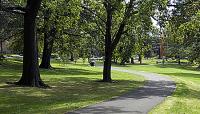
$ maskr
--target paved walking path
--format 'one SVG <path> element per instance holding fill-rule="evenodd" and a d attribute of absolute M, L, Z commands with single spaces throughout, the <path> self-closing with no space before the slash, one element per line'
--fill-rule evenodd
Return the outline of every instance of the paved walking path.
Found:
<path fill-rule="evenodd" d="M 160 103 L 168 96 L 172 94 L 176 87 L 175 83 L 167 76 L 161 76 L 157 74 L 139 71 L 129 70 L 124 70 L 120 68 L 112 68 L 112 70 L 120 71 L 121 72 L 125 72 L 142 76 L 147 79 L 147 82 L 144 87 L 139 88 L 117 98 L 90 106 L 71 112 L 66 113 L 68 114 L 146 114 L 154 107 Z"/>

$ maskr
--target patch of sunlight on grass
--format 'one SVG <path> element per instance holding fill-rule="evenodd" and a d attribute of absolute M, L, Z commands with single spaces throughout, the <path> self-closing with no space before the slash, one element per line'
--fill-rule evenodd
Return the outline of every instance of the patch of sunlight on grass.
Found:
<path fill-rule="evenodd" d="M 52 65 L 54 68 L 49 70 L 41 69 L 41 77 L 45 83 L 51 86 L 51 89 L 45 89 L 25 87 L 16 87 L 5 84 L 6 81 L 13 82 L 18 81 L 21 75 L 22 63 L 18 62 L 7 61 L 3 66 L 0 66 L 0 113 L 5 114 L 15 113 L 26 114 L 53 114 L 61 114 L 66 112 L 72 110 L 83 107 L 115 97 L 125 93 L 131 90 L 139 87 L 144 84 L 144 79 L 141 77 L 126 73 L 123 73 L 115 71 L 112 72 L 112 76 L 115 83 L 100 83 L 95 80 L 102 80 L 102 69 L 95 67 L 91 67 L 86 64 L 79 63 L 75 64 L 69 63 L 71 64 L 62 65 L 59 63 L 53 62 Z"/>

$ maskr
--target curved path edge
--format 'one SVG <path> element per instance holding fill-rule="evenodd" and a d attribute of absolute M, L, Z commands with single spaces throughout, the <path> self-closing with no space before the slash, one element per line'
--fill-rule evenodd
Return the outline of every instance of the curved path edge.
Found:
<path fill-rule="evenodd" d="M 121 71 L 119 72 L 124 72 L 141 76 L 143 76 L 147 81 L 144 86 L 139 88 L 135 90 L 133 90 L 128 93 L 111 100 L 99 103 L 80 109 L 71 112 L 65 113 L 68 114 L 146 114 L 157 105 L 161 103 L 166 97 L 171 95 L 175 90 L 176 89 L 176 85 L 174 81 L 172 81 L 170 77 L 148 72 L 131 70 L 127 70 L 115 67 L 112 67 L 112 70 Z"/>

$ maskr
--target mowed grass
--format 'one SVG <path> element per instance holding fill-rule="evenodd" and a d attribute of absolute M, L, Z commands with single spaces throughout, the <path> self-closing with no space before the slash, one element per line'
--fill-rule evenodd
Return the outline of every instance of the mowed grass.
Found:
<path fill-rule="evenodd" d="M 124 73 L 113 71 L 112 76 L 115 81 L 114 83 L 104 83 L 95 81 L 102 79 L 102 70 L 99 68 L 91 67 L 86 64 L 76 63 L 78 64 L 66 64 L 66 65 L 55 63 L 52 64 L 55 69 L 47 70 L 41 69 L 41 77 L 45 83 L 52 87 L 51 89 L 47 89 L 24 87 L 17 87 L 10 85 L 8 85 L 4 82 L 14 82 L 20 80 L 22 66 L 21 62 L 15 61 L 9 61 L 0 66 L 0 113 L 3 114 L 62 114 L 67 112 L 73 110 L 105 100 L 107 100 L 125 93 L 144 84 L 144 78 L 137 76 L 133 76 L 132 74 Z"/>
<path fill-rule="evenodd" d="M 145 65 L 129 65 L 122 67 L 125 69 L 130 69 L 144 71 L 156 73 L 160 74 L 165 75 L 171 76 L 173 80 L 175 80 L 177 88 L 173 95 L 169 97 L 162 103 L 155 107 L 150 113 L 151 114 L 200 114 L 200 71 L 191 66 L 180 65 L 174 64 L 169 64 L 163 65 L 159 64 L 147 64 Z"/>

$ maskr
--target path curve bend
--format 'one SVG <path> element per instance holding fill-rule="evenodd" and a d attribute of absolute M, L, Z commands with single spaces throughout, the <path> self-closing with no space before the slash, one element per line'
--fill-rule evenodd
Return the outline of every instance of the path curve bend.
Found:
<path fill-rule="evenodd" d="M 115 67 L 111 69 L 113 70 L 134 74 L 141 76 L 143 76 L 147 81 L 144 86 L 135 90 L 131 91 L 128 93 L 114 99 L 95 104 L 72 112 L 68 112 L 67 114 L 146 114 L 154 107 L 163 101 L 166 97 L 171 95 L 175 90 L 176 86 L 175 82 L 170 79 L 170 77 L 166 76 L 161 76 L 158 74 L 140 71 L 130 70 L 126 70 L 119 68 Z"/>

